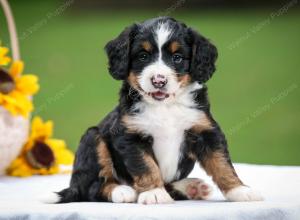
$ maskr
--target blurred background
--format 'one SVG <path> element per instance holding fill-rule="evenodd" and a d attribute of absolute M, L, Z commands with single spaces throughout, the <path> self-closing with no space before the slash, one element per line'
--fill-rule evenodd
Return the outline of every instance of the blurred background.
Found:
<path fill-rule="evenodd" d="M 191 0 L 165 0 L 161 1 L 127 0 L 122 1 L 112 0 L 69 0 L 60 1 L 9 0 L 16 20 L 22 57 L 26 64 L 25 73 L 36 73 L 39 77 L 42 90 L 34 97 L 35 115 L 40 115 L 45 119 L 53 119 L 55 124 L 55 137 L 65 139 L 69 147 L 75 151 L 81 136 L 89 126 L 97 124 L 117 103 L 120 83 L 111 78 L 107 70 L 107 59 L 103 49 L 105 44 L 120 33 L 124 28 L 132 23 L 158 16 L 171 16 L 196 29 L 211 40 L 217 46 L 219 53 L 216 73 L 208 83 L 213 116 L 221 125 L 227 137 L 233 161 L 249 163 L 286 165 L 300 165 L 300 53 L 300 8 L 297 0 L 259 1 Z M 3 45 L 10 46 L 5 19 L 1 10 L 0 15 L 0 38 Z"/>

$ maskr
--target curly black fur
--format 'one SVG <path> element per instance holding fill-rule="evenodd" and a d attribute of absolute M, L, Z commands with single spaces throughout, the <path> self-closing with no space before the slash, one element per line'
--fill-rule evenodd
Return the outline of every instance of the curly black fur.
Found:
<path fill-rule="evenodd" d="M 131 40 L 132 41 L 134 37 L 134 32 L 137 28 L 136 24 L 126 28 L 125 29 L 118 37 L 111 41 L 106 44 L 105 49 L 109 59 L 109 71 L 110 73 L 113 77 L 114 78 L 118 80 L 123 80 L 128 76 L 129 64 L 130 58 L 129 60 Z"/>
<path fill-rule="evenodd" d="M 217 48 L 208 40 L 204 37 L 199 34 L 195 31 L 193 29 L 189 28 L 188 32 L 191 37 L 193 43 L 192 50 L 192 57 L 190 73 L 191 73 L 192 77 L 200 83 L 204 83 L 211 78 L 216 69 L 215 64 L 218 55 L 217 50 Z"/>

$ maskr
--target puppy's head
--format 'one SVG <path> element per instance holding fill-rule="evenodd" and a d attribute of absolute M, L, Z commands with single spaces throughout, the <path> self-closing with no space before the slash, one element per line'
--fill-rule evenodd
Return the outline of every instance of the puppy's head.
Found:
<path fill-rule="evenodd" d="M 118 80 L 125 80 L 144 97 L 145 100 L 151 102 L 157 102 L 174 100 L 179 94 L 193 82 L 204 83 L 210 78 L 215 70 L 215 63 L 217 56 L 217 48 L 205 38 L 192 29 L 181 23 L 171 18 L 165 17 L 161 17 L 148 20 L 140 24 L 134 24 L 126 29 L 115 39 L 109 42 L 105 47 L 109 60 L 109 71 L 114 78 Z"/>

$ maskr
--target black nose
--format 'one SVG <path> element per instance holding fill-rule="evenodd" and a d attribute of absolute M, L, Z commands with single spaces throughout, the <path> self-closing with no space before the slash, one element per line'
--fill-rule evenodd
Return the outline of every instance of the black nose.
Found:
<path fill-rule="evenodd" d="M 163 88 L 167 83 L 167 79 L 164 75 L 158 74 L 155 75 L 151 77 L 151 81 L 152 85 L 156 88 Z"/>

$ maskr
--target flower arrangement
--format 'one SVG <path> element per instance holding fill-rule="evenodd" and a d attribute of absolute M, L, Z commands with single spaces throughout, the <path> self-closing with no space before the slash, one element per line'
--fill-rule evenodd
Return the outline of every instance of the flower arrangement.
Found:
<path fill-rule="evenodd" d="M 53 122 L 51 121 L 43 122 L 40 117 L 35 117 L 32 121 L 31 132 L 20 154 L 10 165 L 7 170 L 7 174 L 13 176 L 24 177 L 34 175 L 46 175 L 58 173 L 70 172 L 70 167 L 68 170 L 68 164 L 69 166 L 73 163 L 74 157 L 73 153 L 67 149 L 65 142 L 62 140 L 52 138 L 53 128 Z"/>
<path fill-rule="evenodd" d="M 26 131 L 23 136 L 27 140 L 24 145 L 16 148 L 8 145 L 0 146 L 0 151 L 6 149 L 6 153 L 10 155 L 17 155 L 10 159 L 5 173 L 12 176 L 23 177 L 34 175 L 46 175 L 66 172 L 70 172 L 74 157 L 73 153 L 67 149 L 66 144 L 63 140 L 55 139 L 52 138 L 53 130 L 53 122 L 51 121 L 44 122 L 40 117 L 35 117 L 32 121 L 30 134 Z M 38 80 L 37 76 L 30 74 L 22 75 L 24 67 L 23 61 L 14 61 L 8 70 L 3 67 L 8 65 L 11 61 L 11 58 L 7 55 L 9 51 L 8 48 L 0 46 L 0 106 L 6 110 L 9 114 L 2 117 L 0 119 L 8 118 L 12 121 L 20 119 L 23 120 L 29 120 L 28 117 L 33 110 L 33 106 L 31 97 L 38 92 L 39 88 Z M 3 133 L 1 139 L 7 139 Z M 16 127 L 8 127 L 11 129 L 20 129 Z M 28 129 L 25 125 L 21 130 Z M 9 138 L 17 138 L 14 135 Z"/>
<path fill-rule="evenodd" d="M 37 92 L 39 88 L 37 76 L 31 75 L 22 75 L 24 65 L 22 61 L 15 59 L 14 63 L 8 55 L 9 49 L 0 45 L 0 175 L 4 174 L 6 168 L 19 153 L 28 136 L 29 127 L 30 121 L 29 116 L 33 108 L 32 100 L 31 99 L 33 94 Z M 11 63 L 10 68 L 7 66 Z"/>
<path fill-rule="evenodd" d="M 39 89 L 38 79 L 37 76 L 30 74 L 22 75 L 24 65 L 22 61 L 16 61 L 12 63 L 12 64 L 8 72 L 0 66 L 0 105 L 6 109 L 13 115 L 21 115 L 28 118 L 30 111 L 31 113 L 33 109 L 33 105 L 29 97 L 36 94 Z M 10 62 L 10 58 L 4 55 L 7 53 L 8 49 L 4 47 L 0 47 L 0 64 L 6 65 Z"/>

